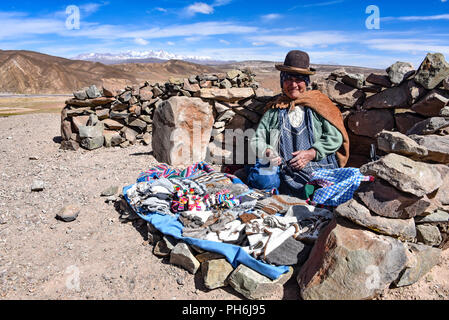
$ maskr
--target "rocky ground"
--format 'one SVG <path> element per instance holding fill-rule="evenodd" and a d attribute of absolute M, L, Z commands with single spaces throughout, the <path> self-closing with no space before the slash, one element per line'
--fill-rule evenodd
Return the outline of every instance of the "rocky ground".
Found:
<path fill-rule="evenodd" d="M 203 285 L 200 272 L 195 276 L 152 255 L 152 248 L 146 240 L 146 225 L 140 221 L 124 223 L 119 220 L 119 214 L 112 204 L 107 204 L 99 194 L 110 186 L 122 187 L 134 183 L 139 173 L 156 164 L 149 147 L 140 145 L 124 149 L 101 149 L 89 152 L 81 150 L 77 152 L 60 151 L 60 114 L 31 114 L 0 119 L 0 299 L 81 299 L 210 300 L 239 300 L 244 298 L 230 288 L 208 291 Z M 433 268 L 431 272 L 417 283 L 409 287 L 384 291 L 380 299 L 425 299 L 440 300 L 449 298 L 449 249 L 443 253 L 440 264 Z M 75 204 L 83 208 L 76 221 L 68 223 L 55 219 L 56 214 L 67 204 Z M 287 284 L 283 293 L 272 299 L 299 300 L 299 290 L 294 276 Z M 31 186 L 35 180 L 44 181 L 45 189 L 40 192 L 31 192 Z"/>

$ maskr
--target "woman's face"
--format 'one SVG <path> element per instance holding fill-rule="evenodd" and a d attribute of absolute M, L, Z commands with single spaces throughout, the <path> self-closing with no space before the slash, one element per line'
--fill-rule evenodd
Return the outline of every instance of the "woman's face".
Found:
<path fill-rule="evenodd" d="M 289 78 L 284 81 L 283 84 L 283 90 L 284 92 L 289 98 L 294 100 L 300 97 L 302 93 L 303 93 L 307 90 L 307 86 L 305 81 L 301 79 L 289 77 Z"/>

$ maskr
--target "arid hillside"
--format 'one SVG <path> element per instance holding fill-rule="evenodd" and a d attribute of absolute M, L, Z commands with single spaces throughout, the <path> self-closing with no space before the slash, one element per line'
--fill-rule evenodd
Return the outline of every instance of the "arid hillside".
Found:
<path fill-rule="evenodd" d="M 133 84 L 148 81 L 162 81 L 174 76 L 185 76 L 202 73 L 217 72 L 215 68 L 176 60 L 163 63 L 108 65 L 93 62 L 67 59 L 29 51 L 0 51 L 0 93 L 33 94 L 70 94 L 76 90 L 94 84 L 100 87 L 104 79 L 114 80 L 119 85 Z"/>

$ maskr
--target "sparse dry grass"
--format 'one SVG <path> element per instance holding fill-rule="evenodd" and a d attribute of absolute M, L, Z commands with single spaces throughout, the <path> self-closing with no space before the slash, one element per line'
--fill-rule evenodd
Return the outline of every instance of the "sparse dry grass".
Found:
<path fill-rule="evenodd" d="M 1 97 L 0 95 L 0 117 L 3 117 L 15 115 L 20 115 L 34 113 L 60 113 L 65 106 L 65 102 L 70 96 L 44 96 L 40 97 L 18 96 L 11 96 Z"/>

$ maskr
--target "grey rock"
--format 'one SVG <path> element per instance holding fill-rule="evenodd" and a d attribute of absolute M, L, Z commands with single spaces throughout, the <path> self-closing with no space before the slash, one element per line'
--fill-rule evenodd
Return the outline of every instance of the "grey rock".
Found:
<path fill-rule="evenodd" d="M 283 285 L 290 279 L 293 274 L 293 268 L 290 268 L 288 273 L 284 274 L 277 280 L 272 280 L 266 277 L 242 264 L 240 264 L 229 277 L 228 282 L 235 290 L 250 300 L 259 300 L 265 298 L 271 298 L 272 296 L 283 292 Z"/>
<path fill-rule="evenodd" d="M 307 259 L 310 253 L 312 246 L 306 244 L 291 237 L 290 237 L 271 252 L 267 255 L 264 260 L 268 263 L 273 265 L 284 266 L 282 265 L 289 266 L 303 265 Z"/>
<path fill-rule="evenodd" d="M 200 267 L 199 261 L 195 258 L 187 244 L 180 242 L 173 249 L 170 254 L 170 263 L 176 265 L 181 266 L 192 274 L 196 274 Z"/>
<path fill-rule="evenodd" d="M 340 216 L 348 219 L 354 223 L 380 233 L 386 235 L 401 239 L 408 241 L 414 240 L 416 236 L 416 232 L 414 220 L 413 218 L 407 219 L 391 219 L 371 214 L 370 210 L 365 207 L 353 199 L 336 208 L 335 213 Z"/>
<path fill-rule="evenodd" d="M 367 183 L 362 185 L 357 191 L 356 195 L 367 208 L 376 214 L 383 217 L 395 219 L 409 219 L 424 214 L 432 205 L 432 201 L 425 197 L 418 197 L 408 193 L 401 192 L 386 182 L 381 179 L 377 179 L 372 183 Z"/>
<path fill-rule="evenodd" d="M 449 106 L 445 107 L 440 110 L 440 112 L 439 116 L 444 117 L 449 117 Z"/>
<path fill-rule="evenodd" d="M 90 138 L 86 138 L 82 139 L 80 144 L 81 146 L 82 147 L 88 150 L 94 150 L 103 147 L 105 140 L 104 136 L 100 136 L 98 137 Z"/>
<path fill-rule="evenodd" d="M 360 90 L 334 80 L 325 80 L 327 81 L 317 83 L 318 90 L 322 92 L 328 96 L 331 100 L 341 105 L 348 107 L 354 107 L 362 103 L 366 95 Z"/>
<path fill-rule="evenodd" d="M 228 110 L 218 116 L 216 120 L 218 122 L 228 122 L 233 119 L 236 114 L 233 110 Z"/>
<path fill-rule="evenodd" d="M 449 223 L 449 213 L 445 211 L 439 210 L 438 210 L 433 213 L 427 216 L 423 217 L 417 217 L 415 220 L 416 224 L 423 224 L 442 223 Z"/>
<path fill-rule="evenodd" d="M 442 129 L 449 127 L 449 118 L 441 117 L 432 117 L 434 118 L 430 118 L 418 123 L 410 129 L 407 133 L 407 135 L 426 135 L 433 134 Z"/>
<path fill-rule="evenodd" d="M 425 163 L 417 162 L 399 155 L 391 153 L 377 161 L 365 165 L 360 168 L 361 173 L 365 175 L 372 175 L 383 179 L 398 189 L 404 192 L 410 193 L 419 197 L 432 193 L 440 187 L 443 182 L 440 173 L 433 167 Z"/>
<path fill-rule="evenodd" d="M 201 264 L 201 269 L 204 281 L 205 286 L 210 290 L 216 289 L 218 288 L 227 286 L 227 279 L 234 270 L 231 264 L 230 264 L 224 259 L 219 259 L 217 260 L 207 260 Z"/>
<path fill-rule="evenodd" d="M 103 133 L 104 127 L 102 123 L 100 123 L 95 126 L 80 126 L 79 129 L 79 135 L 81 139 L 88 138 L 95 138 L 102 137 L 103 135 Z"/>
<path fill-rule="evenodd" d="M 437 117 L 441 114 L 441 110 L 444 108 L 449 101 L 449 94 L 440 91 L 434 90 L 427 95 L 421 100 L 412 106 L 412 110 L 421 115 L 429 117 Z"/>
<path fill-rule="evenodd" d="M 430 246 L 438 246 L 440 245 L 442 241 L 442 237 L 438 227 L 434 225 L 430 224 L 421 224 L 416 226 L 417 232 L 417 240 L 420 242 Z"/>
<path fill-rule="evenodd" d="M 85 89 L 74 92 L 73 94 L 75 98 L 75 99 L 80 100 L 84 100 L 88 99 L 87 93 L 86 92 L 87 88 L 85 88 Z"/>
<path fill-rule="evenodd" d="M 134 119 L 136 120 L 130 121 L 128 125 L 131 127 L 139 129 L 141 131 L 145 130 L 147 126 L 147 122 L 144 121 L 139 119 Z"/>
<path fill-rule="evenodd" d="M 118 193 L 119 187 L 117 186 L 112 186 L 108 188 L 101 192 L 101 196 L 103 197 L 107 197 L 116 195 Z"/>
<path fill-rule="evenodd" d="M 81 210 L 78 205 L 72 204 L 66 206 L 57 214 L 57 218 L 65 222 L 71 222 L 77 219 L 81 211 Z"/>
<path fill-rule="evenodd" d="M 429 53 L 421 65 L 415 78 L 415 81 L 421 84 L 425 89 L 432 90 L 438 86 L 443 80 L 449 76 L 449 65 L 446 61 L 443 54 L 439 53 Z"/>
<path fill-rule="evenodd" d="M 430 272 L 433 267 L 439 263 L 441 254 L 441 250 L 436 248 L 421 244 L 407 243 L 406 245 L 408 250 L 407 251 L 408 261 L 405 269 L 399 278 L 395 282 L 395 286 L 398 287 L 408 286 L 415 283 L 425 275 Z"/>
<path fill-rule="evenodd" d="M 412 159 L 418 160 L 423 157 L 428 155 L 427 149 L 421 146 L 415 141 L 409 137 L 405 135 L 398 132 L 382 131 L 377 137 L 378 148 L 383 151 L 387 153 L 394 153 L 409 157 Z"/>
<path fill-rule="evenodd" d="M 428 155 L 422 158 L 423 161 L 430 161 L 445 164 L 449 164 L 449 136 L 429 135 L 423 136 L 413 135 L 409 137 L 414 140 L 417 144 L 424 148 L 428 149 Z"/>
<path fill-rule="evenodd" d="M 383 87 L 388 88 L 392 87 L 393 85 L 390 80 L 388 76 L 381 75 L 377 74 L 371 74 L 366 78 L 366 82 Z"/>
<path fill-rule="evenodd" d="M 75 151 L 79 150 L 79 143 L 73 140 L 68 140 L 70 141 L 63 141 L 62 140 L 60 149 L 63 150 L 71 151 Z"/>
<path fill-rule="evenodd" d="M 342 82 L 346 84 L 355 88 L 362 89 L 365 83 L 365 76 L 362 74 L 347 74 L 342 78 Z"/>
<path fill-rule="evenodd" d="M 391 66 L 386 70 L 388 74 L 390 81 L 394 84 L 398 85 L 415 73 L 415 71 L 413 65 L 409 63 L 405 62 L 397 62 Z"/>
<path fill-rule="evenodd" d="M 91 85 L 86 91 L 87 97 L 91 99 L 93 99 L 101 97 L 101 93 L 95 85 Z"/>

